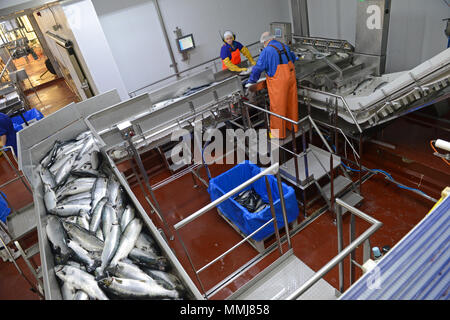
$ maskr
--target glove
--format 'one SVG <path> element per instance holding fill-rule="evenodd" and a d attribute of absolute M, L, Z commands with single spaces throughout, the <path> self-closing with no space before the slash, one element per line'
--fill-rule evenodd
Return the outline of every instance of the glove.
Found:
<path fill-rule="evenodd" d="M 250 52 L 247 47 L 243 47 L 241 50 L 242 54 L 246 57 L 252 66 L 256 65 L 256 63 L 253 58 Z"/>
<path fill-rule="evenodd" d="M 245 88 L 248 88 L 255 84 L 256 83 L 250 82 L 248 79 L 245 83 Z"/>
<path fill-rule="evenodd" d="M 227 56 L 227 58 L 223 60 L 223 61 L 225 65 L 228 69 L 229 71 L 236 72 L 240 72 L 245 71 L 248 69 L 246 68 L 240 68 L 232 63 L 230 59 Z"/>

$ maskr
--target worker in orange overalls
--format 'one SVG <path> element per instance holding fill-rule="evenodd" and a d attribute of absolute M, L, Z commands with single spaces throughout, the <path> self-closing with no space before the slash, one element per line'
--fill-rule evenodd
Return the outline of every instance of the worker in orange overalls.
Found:
<path fill-rule="evenodd" d="M 248 86 L 258 81 L 262 72 L 265 71 L 267 76 L 266 80 L 270 101 L 270 111 L 279 115 L 297 122 L 299 117 L 298 100 L 298 91 L 294 63 L 298 58 L 290 49 L 288 46 L 276 40 L 269 32 L 264 32 L 261 37 L 260 42 L 264 44 L 264 49 L 260 55 L 257 63 L 254 67 L 248 80 L 246 86 Z M 286 138 L 286 129 L 292 130 L 292 124 L 277 117 L 270 115 L 270 137 L 282 139 Z M 295 125 L 295 132 L 298 132 L 298 125 Z"/>
<path fill-rule="evenodd" d="M 223 47 L 222 45 L 220 56 L 222 60 L 223 70 L 229 69 L 228 70 L 236 72 L 240 72 L 247 71 L 247 68 L 241 68 L 237 66 L 241 63 L 241 53 L 246 57 L 251 65 L 254 66 L 256 63 L 247 47 L 243 46 L 240 42 L 236 41 L 236 37 L 234 33 L 230 31 L 226 31 L 223 35 L 222 39 L 224 43 Z"/>

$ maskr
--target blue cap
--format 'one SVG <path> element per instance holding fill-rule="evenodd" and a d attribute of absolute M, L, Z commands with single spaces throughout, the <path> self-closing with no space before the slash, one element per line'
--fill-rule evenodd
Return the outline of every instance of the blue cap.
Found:
<path fill-rule="evenodd" d="M 379 258 L 381 255 L 380 249 L 377 247 L 373 247 L 372 250 L 375 258 Z"/>

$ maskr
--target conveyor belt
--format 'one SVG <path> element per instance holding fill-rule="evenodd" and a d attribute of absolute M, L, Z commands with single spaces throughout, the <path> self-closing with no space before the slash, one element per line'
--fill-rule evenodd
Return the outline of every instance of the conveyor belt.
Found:
<path fill-rule="evenodd" d="M 362 276 L 352 287 L 341 296 L 341 300 L 449 300 L 450 294 L 450 196 L 448 196 L 385 256 L 379 262 L 376 268 Z"/>

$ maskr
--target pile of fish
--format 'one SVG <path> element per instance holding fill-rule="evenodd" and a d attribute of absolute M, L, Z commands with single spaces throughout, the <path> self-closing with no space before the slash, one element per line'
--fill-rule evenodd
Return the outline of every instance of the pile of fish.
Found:
<path fill-rule="evenodd" d="M 245 190 L 239 193 L 234 199 L 237 202 L 245 208 L 250 212 L 252 213 L 256 213 L 261 211 L 269 207 L 270 207 L 270 205 L 264 202 L 259 194 L 252 188 L 251 189 Z"/>
<path fill-rule="evenodd" d="M 44 190 L 44 201 L 48 214 L 46 231 L 55 259 L 55 273 L 61 284 L 62 297 L 67 300 L 110 299 L 182 299 L 187 292 L 179 279 L 169 272 L 170 264 L 151 235 L 143 230 L 143 221 L 135 215 L 135 209 L 107 162 L 103 160 L 94 137 L 90 132 L 84 132 L 71 141 L 56 142 L 50 152 L 42 159 L 39 170 Z"/>

